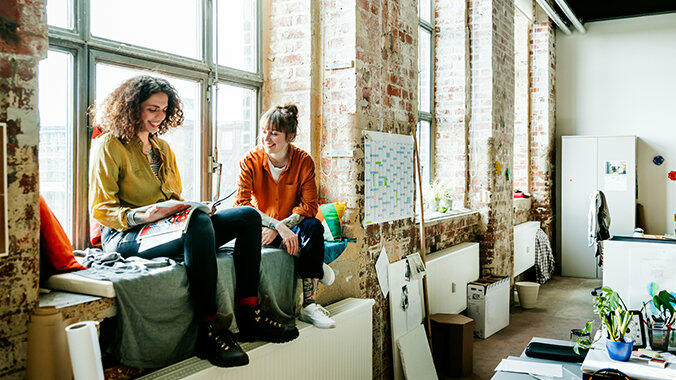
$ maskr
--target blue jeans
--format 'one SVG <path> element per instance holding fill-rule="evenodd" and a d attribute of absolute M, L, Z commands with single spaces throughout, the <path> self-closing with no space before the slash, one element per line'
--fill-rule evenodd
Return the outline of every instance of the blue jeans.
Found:
<path fill-rule="evenodd" d="M 237 300 L 247 297 L 258 297 L 259 271 L 261 256 L 261 216 L 253 207 L 238 207 L 219 211 L 211 216 L 196 210 L 190 220 L 187 230 L 181 238 L 138 253 L 139 244 L 136 238 L 142 226 L 138 226 L 126 231 L 119 231 L 104 227 L 102 231 L 102 242 L 104 251 L 116 251 L 124 257 L 137 256 L 148 259 L 159 257 L 183 257 L 188 277 L 191 297 L 197 315 L 202 318 L 216 313 L 216 282 L 217 276 L 216 249 L 236 237 L 233 258 L 236 276 L 236 285 L 235 296 Z"/>

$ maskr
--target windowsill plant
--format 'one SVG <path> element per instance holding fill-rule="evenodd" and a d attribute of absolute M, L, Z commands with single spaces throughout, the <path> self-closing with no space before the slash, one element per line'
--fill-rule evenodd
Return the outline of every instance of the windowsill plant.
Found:
<path fill-rule="evenodd" d="M 650 343 L 652 349 L 658 351 L 668 351 L 670 334 L 672 330 L 672 326 L 676 321 L 676 297 L 670 292 L 663 290 L 658 292 L 655 286 L 651 284 L 651 288 L 653 297 L 648 301 L 644 303 L 642 309 L 646 309 L 646 316 L 645 320 L 648 326 L 648 330 Z"/>
<path fill-rule="evenodd" d="M 433 205 L 434 205 L 433 210 L 441 213 L 445 213 L 452 210 L 452 192 L 450 188 L 445 184 L 436 179 L 430 188 L 430 194 L 434 202 Z"/>
<path fill-rule="evenodd" d="M 608 287 L 603 287 L 600 294 L 594 299 L 594 313 L 598 316 L 601 327 L 607 335 L 606 345 L 609 355 L 612 359 L 620 361 L 625 361 L 629 359 L 633 346 L 633 341 L 625 338 L 631 318 L 631 314 L 628 310 L 620 295 Z M 589 349 L 595 342 L 592 337 L 593 321 L 587 321 L 585 328 L 581 331 L 584 335 L 577 339 L 574 351 L 579 354 L 580 348 Z"/>

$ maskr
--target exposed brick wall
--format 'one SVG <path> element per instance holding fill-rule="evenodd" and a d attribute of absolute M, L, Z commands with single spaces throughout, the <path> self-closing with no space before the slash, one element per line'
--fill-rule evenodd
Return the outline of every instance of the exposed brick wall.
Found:
<path fill-rule="evenodd" d="M 447 184 L 453 192 L 454 200 L 457 204 L 466 205 L 468 170 L 468 137 L 470 78 L 469 61 L 469 36 L 467 26 L 467 2 L 463 0 L 435 1 L 435 27 L 434 31 L 435 53 L 434 67 L 435 105 L 435 150 L 434 154 L 435 176 L 440 182 Z"/>
<path fill-rule="evenodd" d="M 264 5 L 263 24 L 263 63 L 264 83 L 262 91 L 262 113 L 272 106 L 294 103 L 299 107 L 299 128 L 295 144 L 308 152 L 312 153 L 313 132 L 317 131 L 316 121 L 315 104 L 318 100 L 312 96 L 319 83 L 312 81 L 312 70 L 319 65 L 316 56 L 317 49 L 316 45 L 318 36 L 313 33 L 312 14 L 316 7 L 316 2 L 309 0 L 266 0 Z"/>
<path fill-rule="evenodd" d="M 470 173 L 469 190 L 469 205 L 481 213 L 480 233 L 482 274 L 511 276 L 513 269 L 513 223 L 512 178 L 507 179 L 505 170 L 512 167 L 514 111 L 514 4 L 505 0 L 469 0 L 469 14 L 471 65 L 471 119 L 469 131 L 469 169 Z M 496 162 L 500 163 L 500 171 L 494 167 Z"/>
<path fill-rule="evenodd" d="M 531 28 L 531 97 L 531 122 L 530 163 L 531 169 L 530 188 L 532 195 L 532 218 L 541 222 L 541 227 L 548 235 L 553 247 L 554 209 L 553 189 L 554 183 L 555 115 L 555 40 L 554 25 L 540 7 L 536 7 L 535 21 Z"/>
<path fill-rule="evenodd" d="M 37 148 L 38 144 L 37 78 L 38 60 L 45 57 L 47 46 L 47 31 L 44 1 L 19 0 L 0 3 L 0 17 L 17 24 L 17 33 L 8 39 L 0 38 L 0 122 L 7 123 L 7 188 L 8 206 L 9 256 L 0 258 L 0 346 L 0 378 L 23 378 L 26 359 L 28 315 L 38 303 L 38 257 L 39 235 L 38 174 Z"/>
<path fill-rule="evenodd" d="M 513 172 L 514 190 L 520 190 L 525 192 L 529 192 L 530 136 L 529 114 L 530 106 L 529 89 L 530 81 L 529 62 L 530 60 L 529 47 L 531 21 L 520 11 L 516 9 L 515 14 L 514 39 L 515 69 L 515 97 L 514 144 L 514 163 Z"/>

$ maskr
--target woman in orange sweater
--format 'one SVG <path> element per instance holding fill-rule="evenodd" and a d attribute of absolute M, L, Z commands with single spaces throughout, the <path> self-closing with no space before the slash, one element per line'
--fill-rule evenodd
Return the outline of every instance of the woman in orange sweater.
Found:
<path fill-rule="evenodd" d="M 324 249 L 323 226 L 315 217 L 318 210 L 318 195 L 315 180 L 314 163 L 309 154 L 291 144 L 296 136 L 298 122 L 297 118 L 298 110 L 295 105 L 275 106 L 264 114 L 260 121 L 261 131 L 259 145 L 254 148 L 241 160 L 236 203 L 237 206 L 253 206 L 261 213 L 262 223 L 262 244 L 277 246 L 283 245 L 289 254 L 296 256 L 296 274 L 303 279 L 304 299 L 300 319 L 321 328 L 335 327 L 335 321 L 329 317 L 328 311 L 316 303 L 316 293 L 319 280 L 328 285 L 333 281 L 334 273 L 324 262 Z"/>

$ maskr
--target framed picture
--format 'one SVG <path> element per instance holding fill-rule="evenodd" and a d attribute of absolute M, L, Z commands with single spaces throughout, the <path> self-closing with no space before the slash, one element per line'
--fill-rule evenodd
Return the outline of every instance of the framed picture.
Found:
<path fill-rule="evenodd" d="M 628 328 L 629 330 L 625 336 L 630 338 L 634 340 L 634 348 L 645 348 L 647 344 L 645 325 L 643 321 L 643 317 L 640 311 L 636 310 L 630 310 L 631 315 L 631 319 Z"/>

